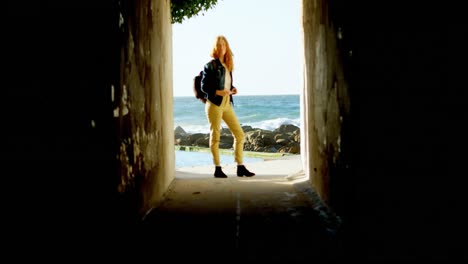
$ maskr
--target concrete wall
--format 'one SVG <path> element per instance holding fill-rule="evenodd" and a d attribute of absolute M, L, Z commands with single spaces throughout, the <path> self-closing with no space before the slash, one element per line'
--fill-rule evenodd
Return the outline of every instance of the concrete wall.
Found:
<path fill-rule="evenodd" d="M 323 113 L 333 105 L 333 97 L 321 91 L 335 92 L 329 77 L 338 64 L 326 59 L 335 57 L 333 53 L 340 54 L 345 80 L 348 84 L 350 108 L 348 126 L 341 125 L 341 144 L 345 152 L 338 155 L 338 167 L 330 166 L 337 152 L 316 152 L 313 145 L 309 155 L 319 155 L 319 165 L 328 166 L 330 185 L 330 200 L 338 204 L 339 213 L 344 219 L 343 234 L 348 255 L 344 259 L 371 260 L 416 260 L 467 259 L 466 244 L 457 238 L 467 236 L 466 217 L 462 212 L 467 198 L 462 186 L 466 186 L 465 178 L 454 170 L 463 170 L 459 157 L 466 156 L 456 139 L 465 137 L 458 126 L 463 118 L 461 112 L 467 93 L 459 89 L 462 85 L 460 68 L 466 68 L 460 59 L 466 52 L 464 37 L 467 33 L 466 22 L 460 6 L 433 3 L 418 4 L 407 3 L 400 5 L 390 1 L 366 3 L 335 0 L 329 2 L 328 10 L 322 2 L 322 14 L 312 13 L 309 19 L 322 21 L 317 29 L 311 29 L 311 37 L 318 36 L 318 45 L 309 47 L 309 53 L 319 49 L 325 55 L 316 55 L 312 62 L 325 62 L 324 69 L 312 71 L 311 81 L 322 86 L 314 88 L 312 103 L 321 102 Z M 316 129 L 318 139 L 309 144 L 322 144 L 323 137 L 318 129 L 322 123 L 320 118 L 313 118 L 312 128 Z M 328 134 L 337 136 L 338 125 L 327 125 Z M 342 30 L 342 39 L 327 36 L 335 35 L 338 28 Z M 344 157 L 349 168 L 339 166 L 340 157 Z M 343 105 L 341 93 L 338 87 L 338 105 Z M 312 156 L 310 160 L 314 162 L 318 158 Z M 311 112 L 317 112 L 315 105 Z"/>
<path fill-rule="evenodd" d="M 349 138 L 346 133 L 346 129 L 350 122 L 350 103 L 349 88 L 343 72 L 343 61 L 348 55 L 344 49 L 340 50 L 338 46 L 343 39 L 342 28 L 332 19 L 331 8 L 327 1 L 302 1 L 303 36 L 304 44 L 304 86 L 301 95 L 302 141 L 304 169 L 306 173 L 310 178 L 311 183 L 323 201 L 332 206 L 335 187 L 338 182 L 336 178 L 343 177 L 350 167 L 348 153 Z"/>
<path fill-rule="evenodd" d="M 120 103 L 115 110 L 119 123 L 120 131 L 119 164 L 121 180 L 119 186 L 119 191 L 125 195 L 132 193 L 135 197 L 141 216 L 160 202 L 166 189 L 174 178 L 175 173 L 173 123 L 172 60 L 172 28 L 170 14 L 170 1 L 129 1 L 122 15 L 121 25 L 122 33 L 121 81 L 115 88 L 116 101 Z"/>
<path fill-rule="evenodd" d="M 5 46 L 3 61 L 5 65 L 1 110 L 5 114 L 1 134 L 4 141 L 0 150 L 5 161 L 1 175 L 9 175 L 2 186 L 8 186 L 3 193 L 8 204 L 5 210 L 7 224 L 11 227 L 10 245 L 25 245 L 49 246 L 65 253 L 77 250 L 81 254 L 91 249 L 102 250 L 102 240 L 110 247 L 126 245 L 124 237 L 147 210 L 159 203 L 174 176 L 174 147 L 172 107 L 172 38 L 169 0 L 142 1 L 68 2 L 59 1 L 8 3 L 4 19 L 9 23 L 4 32 Z M 83 240 L 88 241 L 81 247 L 71 248 L 67 242 Z"/>
<path fill-rule="evenodd" d="M 466 199 L 465 178 L 455 171 L 457 167 L 463 171 L 461 157 L 466 156 L 457 139 L 465 137 L 458 126 L 463 118 L 461 114 L 466 95 L 458 65 L 464 68 L 464 60 L 460 60 L 466 53 L 466 22 L 459 6 L 435 4 L 411 4 L 399 5 L 393 2 L 360 3 L 349 1 L 307 1 L 303 0 L 304 54 L 303 126 L 305 167 L 313 185 L 324 201 L 334 208 L 344 220 L 342 235 L 346 251 L 344 259 L 369 260 L 419 260 L 466 259 L 467 244 L 456 238 L 467 235 L 466 216 L 462 213 Z"/>

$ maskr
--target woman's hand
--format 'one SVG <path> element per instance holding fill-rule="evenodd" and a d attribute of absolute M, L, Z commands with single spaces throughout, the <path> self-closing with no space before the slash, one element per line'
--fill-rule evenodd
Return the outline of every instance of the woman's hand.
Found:
<path fill-rule="evenodd" d="M 233 87 L 231 91 L 232 96 L 233 95 L 237 94 L 237 88 Z"/>
<path fill-rule="evenodd" d="M 216 90 L 216 95 L 221 96 L 227 96 L 232 94 L 232 92 L 228 90 Z"/>

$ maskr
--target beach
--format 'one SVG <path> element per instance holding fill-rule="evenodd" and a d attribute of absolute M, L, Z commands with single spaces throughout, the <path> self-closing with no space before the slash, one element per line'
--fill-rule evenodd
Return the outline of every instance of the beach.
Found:
<path fill-rule="evenodd" d="M 262 177 L 262 175 L 269 175 L 286 176 L 297 173 L 302 170 L 301 156 L 297 153 L 291 152 L 290 148 L 298 146 L 301 138 L 297 135 L 293 135 L 293 130 L 273 132 L 285 125 L 290 125 L 297 129 L 300 125 L 300 100 L 299 95 L 264 95 L 260 96 L 236 96 L 234 106 L 239 121 L 243 127 L 251 127 L 251 131 L 246 130 L 246 142 L 244 152 L 244 163 L 248 169 L 256 173 L 256 177 Z M 205 110 L 205 105 L 201 103 L 192 96 L 174 98 L 174 128 L 176 136 L 176 177 L 213 177 L 214 168 L 210 154 L 206 137 L 209 132 L 209 125 L 206 119 Z M 236 176 L 236 167 L 231 148 L 220 148 L 221 162 L 225 173 L 230 177 Z M 196 140 L 188 137 L 195 134 L 203 134 L 203 137 L 199 135 L 196 139 L 204 138 L 204 140 Z M 204 152 L 208 155 L 196 155 L 196 152 Z M 182 133 L 177 133 L 179 127 Z M 260 131 L 251 135 L 256 130 Z M 281 137 L 275 134 L 283 134 Z M 229 137 L 223 137 L 224 141 Z M 280 149 L 284 146 L 288 149 Z"/>
<path fill-rule="evenodd" d="M 301 155 L 282 155 L 275 153 L 277 155 L 272 155 L 272 153 L 257 153 L 258 156 L 265 155 L 262 159 L 262 161 L 256 162 L 245 162 L 244 165 L 251 171 L 256 173 L 255 177 L 259 178 L 260 177 L 270 176 L 279 177 L 290 177 L 290 178 L 303 175 L 303 168 Z M 176 168 L 176 178 L 200 178 L 213 177 L 214 167 L 213 165 L 205 165 L 201 166 L 191 166 Z M 237 177 L 236 174 L 237 165 L 233 162 L 223 166 L 223 171 L 230 177 Z"/>

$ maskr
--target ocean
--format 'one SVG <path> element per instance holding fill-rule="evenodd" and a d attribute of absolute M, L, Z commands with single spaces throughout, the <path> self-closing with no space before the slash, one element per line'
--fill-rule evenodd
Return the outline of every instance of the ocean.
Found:
<path fill-rule="evenodd" d="M 236 95 L 234 98 L 234 109 L 241 125 L 249 125 L 255 128 L 259 128 L 267 130 L 273 130 L 284 124 L 292 124 L 300 127 L 300 95 L 266 95 L 246 96 Z M 187 133 L 209 133 L 209 126 L 204 109 L 205 105 L 200 101 L 191 96 L 184 97 L 174 97 L 174 129 L 178 126 L 182 127 Z M 223 121 L 221 126 L 226 127 Z"/>
<path fill-rule="evenodd" d="M 236 95 L 234 98 L 234 109 L 239 120 L 242 126 L 246 125 L 271 131 L 283 124 L 291 124 L 300 127 L 300 95 L 266 95 L 246 96 Z M 209 133 L 209 125 L 204 110 L 205 105 L 200 101 L 191 96 L 186 96 L 182 97 L 174 97 L 174 129 L 179 126 L 183 128 L 188 133 Z M 176 151 L 176 168 L 191 166 L 208 165 L 212 164 L 211 153 L 194 152 Z M 233 156 L 221 155 L 221 163 L 233 163 Z M 261 161 L 263 159 L 244 157 L 244 163 Z M 227 127 L 223 121 L 222 127 Z"/>

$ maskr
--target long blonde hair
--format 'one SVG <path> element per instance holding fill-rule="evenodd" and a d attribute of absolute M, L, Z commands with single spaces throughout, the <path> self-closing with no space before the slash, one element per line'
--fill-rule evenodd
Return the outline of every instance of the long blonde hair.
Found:
<path fill-rule="evenodd" d="M 210 56 L 216 59 L 220 58 L 219 57 L 219 53 L 217 49 L 217 45 L 220 41 L 224 41 L 226 45 L 226 52 L 224 56 L 224 62 L 226 65 L 228 69 L 228 70 L 232 72 L 234 68 L 233 59 L 233 54 L 230 48 L 229 44 L 227 40 L 224 36 L 220 35 L 216 37 L 215 40 Z"/>

